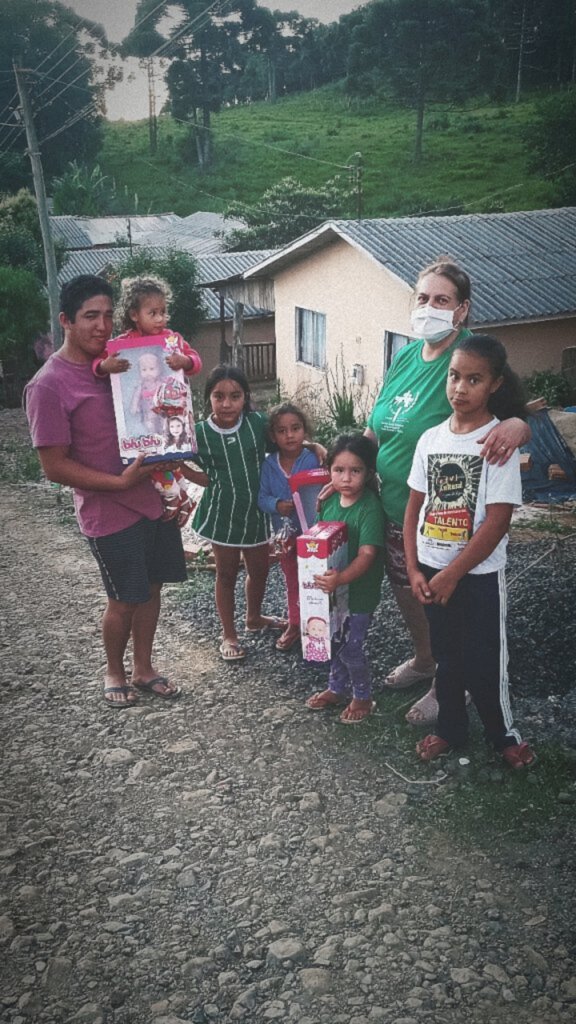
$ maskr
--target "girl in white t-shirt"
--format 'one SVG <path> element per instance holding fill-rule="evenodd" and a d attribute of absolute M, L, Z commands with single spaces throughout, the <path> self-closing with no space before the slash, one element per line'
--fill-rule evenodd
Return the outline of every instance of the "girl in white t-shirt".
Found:
<path fill-rule="evenodd" d="M 437 664 L 436 683 L 439 713 L 436 733 L 425 737 L 415 748 L 422 761 L 429 761 L 465 744 L 469 735 L 465 693 L 469 690 L 484 727 L 486 738 L 512 768 L 522 769 L 535 763 L 535 754 L 513 726 L 508 693 L 505 570 L 507 535 L 513 508 L 522 501 L 518 451 L 514 452 L 506 465 L 491 465 L 479 455 L 482 438 L 499 422 L 497 417 L 517 415 L 523 407 L 519 382 L 508 366 L 505 348 L 497 339 L 487 335 L 466 336 L 455 346 L 448 371 L 447 396 L 453 411 L 450 419 L 425 432 L 418 443 L 408 481 L 411 490 L 404 523 L 404 540 L 408 573 L 413 594 L 424 605 L 430 626 L 432 649 Z"/>

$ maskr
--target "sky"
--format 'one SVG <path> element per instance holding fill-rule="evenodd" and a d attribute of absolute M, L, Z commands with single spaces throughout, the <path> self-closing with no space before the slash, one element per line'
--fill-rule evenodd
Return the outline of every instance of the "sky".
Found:
<path fill-rule="evenodd" d="M 124 61 L 125 81 L 106 94 L 107 117 L 111 120 L 125 119 L 129 121 L 148 117 L 148 96 L 146 75 L 139 69 L 137 60 Z M 64 0 L 65 4 L 74 9 L 77 13 L 103 25 L 111 42 L 120 42 L 128 33 L 133 26 L 138 0 Z M 313 17 L 324 22 L 336 21 L 342 15 L 361 5 L 366 0 L 271 0 L 267 4 L 260 1 L 262 6 L 283 10 L 296 10 L 305 17 Z M 157 110 L 161 108 L 166 92 L 159 82 L 157 89 Z"/>

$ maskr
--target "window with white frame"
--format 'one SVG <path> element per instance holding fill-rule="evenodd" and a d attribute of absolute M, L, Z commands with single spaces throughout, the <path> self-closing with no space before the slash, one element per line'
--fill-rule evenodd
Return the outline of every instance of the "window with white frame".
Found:
<path fill-rule="evenodd" d="M 385 331 L 384 356 L 384 373 L 386 372 L 397 353 L 402 348 L 409 344 L 412 339 L 404 335 L 395 332 Z"/>
<path fill-rule="evenodd" d="M 325 314 L 302 308 L 296 306 L 296 360 L 318 368 L 324 369 L 326 361 L 326 318 Z"/>

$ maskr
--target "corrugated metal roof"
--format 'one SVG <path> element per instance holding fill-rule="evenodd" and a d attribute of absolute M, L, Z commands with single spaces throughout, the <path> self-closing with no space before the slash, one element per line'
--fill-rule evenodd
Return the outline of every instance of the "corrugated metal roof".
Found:
<path fill-rule="evenodd" d="M 100 275 L 105 268 L 126 258 L 130 255 L 130 250 L 126 248 L 105 248 L 101 249 L 91 249 L 68 252 L 66 263 L 58 273 L 58 282 L 59 287 L 79 274 L 89 274 Z"/>
<path fill-rule="evenodd" d="M 174 213 L 157 215 L 112 217 L 99 217 L 51 216 L 50 220 L 55 236 L 62 239 L 69 249 L 89 248 L 91 246 L 110 246 L 119 238 L 127 238 L 130 229 L 133 242 L 139 242 L 140 236 L 164 230 L 172 224 L 179 223 L 182 219 Z"/>
<path fill-rule="evenodd" d="M 429 217 L 328 222 L 292 243 L 245 274 L 247 278 L 272 276 L 281 269 L 341 237 L 359 248 L 412 287 L 423 267 L 441 255 L 449 255 L 467 271 L 472 281 L 472 322 L 477 324 L 536 319 L 576 314 L 576 207 L 498 214 L 474 214 L 449 217 Z"/>
<path fill-rule="evenodd" d="M 109 266 L 121 261 L 131 255 L 128 247 L 113 248 L 93 249 L 69 252 L 65 266 L 59 272 L 58 281 L 59 287 L 79 274 L 100 274 Z M 198 283 L 201 287 L 205 278 L 211 279 L 214 270 L 220 279 L 226 276 L 225 268 L 236 268 L 237 274 L 265 255 L 269 255 L 269 251 L 243 253 L 221 254 L 217 256 L 201 257 L 197 262 L 199 274 Z M 220 298 L 212 289 L 205 287 L 202 294 L 203 302 L 207 312 L 206 320 L 220 320 Z M 267 316 L 271 315 L 268 311 L 245 305 L 243 314 L 247 318 Z M 225 299 L 225 318 L 232 319 L 234 311 L 234 302 L 230 299 Z M 159 249 L 158 253 L 165 253 L 169 250 Z"/>
<path fill-rule="evenodd" d="M 198 273 L 198 280 L 199 284 L 214 283 L 239 276 L 250 267 L 272 255 L 276 250 L 256 250 L 244 252 L 233 252 L 202 256 L 197 259 Z"/>
<path fill-rule="evenodd" d="M 76 217 L 67 215 L 50 216 L 50 221 L 52 232 L 54 239 L 63 242 L 67 249 L 80 249 L 89 248 L 92 244 L 90 238 Z"/>
<path fill-rule="evenodd" d="M 220 213 L 198 211 L 183 218 L 182 222 L 186 225 L 188 232 L 196 237 L 210 237 L 214 235 L 218 232 L 222 232 L 226 234 L 233 230 L 240 229 L 246 227 L 245 222 L 241 220 L 232 218 L 227 218 Z"/>

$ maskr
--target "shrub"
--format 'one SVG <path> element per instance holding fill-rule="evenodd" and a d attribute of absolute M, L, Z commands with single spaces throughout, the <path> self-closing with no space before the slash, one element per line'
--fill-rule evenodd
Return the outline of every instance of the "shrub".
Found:
<path fill-rule="evenodd" d="M 571 396 L 571 389 L 569 381 L 564 374 L 549 370 L 535 372 L 523 379 L 524 386 L 530 398 L 544 397 L 550 406 L 563 406 L 569 403 Z"/>

